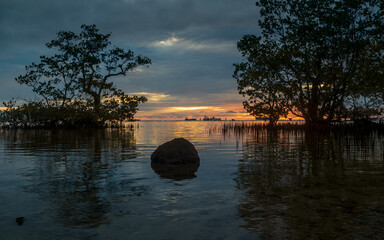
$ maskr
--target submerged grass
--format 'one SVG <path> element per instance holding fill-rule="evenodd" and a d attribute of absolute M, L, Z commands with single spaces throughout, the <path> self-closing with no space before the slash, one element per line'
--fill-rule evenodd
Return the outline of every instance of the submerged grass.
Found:
<path fill-rule="evenodd" d="M 224 138 L 233 136 L 239 139 L 256 139 L 257 142 L 267 144 L 276 141 L 288 141 L 292 140 L 297 143 L 301 142 L 303 146 L 308 144 L 321 152 L 319 149 L 328 142 L 335 144 L 340 148 L 344 148 L 348 151 L 357 146 L 365 150 L 362 152 L 371 151 L 379 151 L 384 160 L 384 123 L 378 123 L 355 124 L 349 123 L 336 123 L 326 126 L 319 126 L 315 127 L 305 125 L 304 122 L 284 123 L 280 123 L 271 128 L 268 124 L 257 122 L 232 122 L 214 126 L 208 130 L 208 134 L 222 134 Z"/>
<path fill-rule="evenodd" d="M 305 131 L 314 134 L 333 133 L 348 134 L 346 133 L 360 134 L 364 135 L 369 133 L 376 132 L 381 135 L 384 135 L 384 123 L 375 123 L 371 122 L 357 123 L 334 123 L 330 125 L 325 125 L 309 126 L 302 122 L 293 122 L 295 123 L 287 122 L 279 123 L 275 126 L 271 126 L 265 123 L 255 122 L 232 122 L 214 126 L 207 131 L 210 133 L 215 133 L 220 132 L 225 135 L 230 135 L 234 134 L 237 135 L 257 133 L 261 131 L 266 131 L 270 132 L 279 131 Z"/>

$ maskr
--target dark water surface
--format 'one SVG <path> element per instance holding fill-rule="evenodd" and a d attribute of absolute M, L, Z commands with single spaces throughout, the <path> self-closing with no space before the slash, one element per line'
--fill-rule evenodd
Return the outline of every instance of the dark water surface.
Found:
<path fill-rule="evenodd" d="M 253 132 L 240 135 L 208 131 L 215 127 L 220 127 L 221 122 L 138 122 L 133 129 L 79 130 L 0 130 L 0 239 L 209 239 L 384 239 L 384 136 L 374 133 L 362 135 L 346 134 L 326 134 L 316 135 L 302 131 Z M 201 162 L 195 178 L 176 180 L 159 177 L 151 168 L 150 156 L 157 146 L 176 137 L 184 137 L 191 141 L 199 152 Z M 16 221 L 17 217 L 24 217 L 25 221 L 20 227 Z"/>

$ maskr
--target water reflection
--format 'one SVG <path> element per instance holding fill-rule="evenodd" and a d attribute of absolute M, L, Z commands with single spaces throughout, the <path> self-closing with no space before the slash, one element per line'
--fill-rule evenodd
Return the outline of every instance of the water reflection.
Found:
<path fill-rule="evenodd" d="M 174 180 L 178 180 L 191 179 L 196 177 L 195 173 L 196 173 L 199 167 L 199 164 L 192 164 L 176 165 L 156 164 L 152 163 L 151 166 L 152 168 L 160 177 Z"/>
<path fill-rule="evenodd" d="M 219 239 L 384 239 L 384 170 L 383 166 L 384 136 L 376 134 L 357 136 L 349 134 L 327 134 L 312 136 L 301 131 L 255 132 L 242 135 L 224 135 L 220 132 L 208 133 L 211 124 L 223 124 L 200 121 L 189 125 L 183 122 L 158 123 L 154 122 L 139 122 L 140 126 L 132 131 L 107 130 L 59 131 L 36 130 L 20 131 L 0 130 L 0 204 L 2 208 L 0 216 L 0 238 L 11 239 Z M 158 145 L 177 137 L 185 137 L 196 146 L 202 161 L 197 173 L 189 176 L 194 179 L 178 182 L 159 178 L 152 170 L 150 164 L 150 155 Z M 20 228 L 14 220 L 19 217 L 25 217 L 25 223 Z"/>
<path fill-rule="evenodd" d="M 313 136 L 302 131 L 284 131 L 274 132 L 258 131 L 244 142 L 244 153 L 239 162 L 236 180 L 239 189 L 244 190 L 244 196 L 238 207 L 238 214 L 246 221 L 243 227 L 253 232 L 257 232 L 268 239 L 378 239 L 384 237 L 384 201 L 383 136 L 376 134 L 362 136 L 327 134 Z"/>
<path fill-rule="evenodd" d="M 108 214 L 111 210 L 111 204 L 127 197 L 147 193 L 147 187 L 137 183 L 137 179 L 127 176 L 123 177 L 119 172 L 124 170 L 119 169 L 120 163 L 138 158 L 137 148 L 134 133 L 130 131 L 110 130 L 92 130 L 76 131 L 60 130 L 53 131 L 45 130 L 31 130 L 3 131 L 1 135 L 5 143 L 5 150 L 13 154 L 18 153 L 33 157 L 34 166 L 24 173 L 24 177 L 28 180 L 28 184 L 23 187 L 25 191 L 36 193 L 50 205 L 49 213 L 55 221 L 71 227 L 93 228 L 109 221 Z"/>

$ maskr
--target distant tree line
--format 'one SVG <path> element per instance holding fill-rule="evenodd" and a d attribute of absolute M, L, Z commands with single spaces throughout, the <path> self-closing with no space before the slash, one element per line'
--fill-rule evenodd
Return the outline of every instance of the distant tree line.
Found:
<path fill-rule="evenodd" d="M 373 116 L 377 116 L 383 113 L 384 95 L 384 1 L 378 0 L 314 0 L 259 0 L 256 4 L 260 11 L 259 25 L 262 33 L 258 35 L 246 35 L 239 41 L 237 46 L 245 61 L 234 64 L 235 69 L 233 77 L 237 80 L 239 93 L 246 97 L 244 108 L 252 115 L 256 117 L 268 118 L 271 125 L 275 124 L 280 117 L 286 117 L 289 113 L 295 116 L 303 118 L 308 125 L 322 125 L 348 118 L 356 122 L 364 121 Z"/>
<path fill-rule="evenodd" d="M 57 38 L 46 44 L 47 47 L 57 52 L 52 56 L 40 56 L 40 63 L 33 63 L 26 67 L 26 73 L 17 77 L 16 81 L 20 84 L 29 86 L 41 99 L 27 102 L 17 107 L 15 101 L 5 102 L 6 110 L 2 112 L 2 121 L 13 125 L 58 126 L 74 126 L 78 125 L 97 126 L 103 126 L 107 120 L 121 122 L 125 120 L 133 120 L 139 104 L 148 101 L 144 96 L 129 96 L 123 91 L 115 86 L 111 79 L 118 76 L 123 76 L 140 66 L 152 64 L 149 58 L 134 54 L 134 52 L 117 47 L 111 47 L 110 34 L 101 34 L 95 25 L 82 25 L 80 35 L 69 31 L 61 31 L 57 34 Z"/>

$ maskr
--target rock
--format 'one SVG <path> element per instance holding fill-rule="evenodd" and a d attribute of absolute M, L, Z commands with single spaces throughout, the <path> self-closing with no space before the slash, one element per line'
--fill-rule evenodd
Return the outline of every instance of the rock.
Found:
<path fill-rule="evenodd" d="M 193 144 L 187 140 L 183 138 L 176 138 L 173 140 L 168 142 L 161 145 L 152 153 L 151 158 L 151 163 L 160 164 L 180 165 L 187 164 L 200 164 L 200 159 L 198 153 Z"/>
<path fill-rule="evenodd" d="M 152 153 L 151 158 L 151 166 L 154 171 L 159 175 L 164 178 L 172 179 L 177 180 L 188 179 L 196 177 L 195 173 L 198 169 L 200 164 L 200 159 L 197 151 L 193 145 L 187 140 L 183 138 L 177 138 L 161 145 Z"/>
<path fill-rule="evenodd" d="M 16 223 L 20 226 L 22 226 L 25 221 L 25 217 L 17 217 L 16 219 Z"/>

